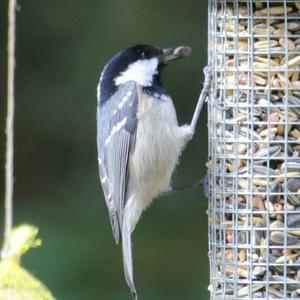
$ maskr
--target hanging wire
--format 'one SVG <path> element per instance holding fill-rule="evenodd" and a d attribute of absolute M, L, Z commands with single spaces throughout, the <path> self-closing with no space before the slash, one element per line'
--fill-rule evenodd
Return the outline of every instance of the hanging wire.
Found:
<path fill-rule="evenodd" d="M 7 78 L 7 108 L 6 131 L 6 153 L 5 176 L 5 205 L 4 228 L 4 240 L 7 238 L 12 229 L 13 217 L 13 164 L 14 144 L 13 142 L 14 128 L 14 92 L 15 50 L 15 34 L 16 4 L 16 0 L 9 0 L 8 13 L 8 44 L 7 53 L 8 57 Z"/>

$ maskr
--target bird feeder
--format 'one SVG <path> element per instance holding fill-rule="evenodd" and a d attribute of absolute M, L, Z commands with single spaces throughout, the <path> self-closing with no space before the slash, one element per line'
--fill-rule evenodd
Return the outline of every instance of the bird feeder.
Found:
<path fill-rule="evenodd" d="M 209 33 L 209 57 L 212 68 L 212 88 L 208 108 L 209 152 L 208 173 L 209 195 L 209 238 L 210 284 L 211 299 L 300 299 L 300 76 L 300 1 L 243 0 L 210 0 L 208 21 Z"/>

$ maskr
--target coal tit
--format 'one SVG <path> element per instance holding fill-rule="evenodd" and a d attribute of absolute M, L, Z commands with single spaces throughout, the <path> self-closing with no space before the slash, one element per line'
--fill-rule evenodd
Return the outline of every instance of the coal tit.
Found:
<path fill-rule="evenodd" d="M 117 244 L 121 237 L 122 245 L 125 279 L 135 299 L 137 299 L 137 295 L 133 275 L 131 235 L 142 213 L 151 203 L 155 198 L 171 189 L 170 184 L 171 177 L 180 155 L 187 143 L 193 136 L 198 117 L 207 92 L 207 88 L 198 104 L 191 125 L 179 126 L 174 106 L 171 98 L 163 87 L 161 81 L 161 73 L 165 66 L 171 61 L 185 57 L 190 54 L 191 48 L 182 46 L 163 49 L 146 45 L 136 45 L 119 52 L 107 63 L 102 72 L 97 90 L 98 101 L 97 112 L 97 141 L 100 178 L 110 218 L 113 234 Z"/>

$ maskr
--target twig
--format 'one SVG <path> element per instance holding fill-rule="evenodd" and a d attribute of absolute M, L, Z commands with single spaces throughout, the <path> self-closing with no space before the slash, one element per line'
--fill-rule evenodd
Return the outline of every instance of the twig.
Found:
<path fill-rule="evenodd" d="M 14 82 L 15 60 L 15 34 L 16 4 L 16 0 L 9 0 L 8 13 L 8 46 L 7 50 L 8 56 L 7 83 L 7 108 L 6 131 L 6 153 L 5 176 L 5 205 L 4 228 L 4 241 L 7 238 L 12 228 L 13 210 L 13 163 L 14 145 L 13 141 L 14 129 Z"/>

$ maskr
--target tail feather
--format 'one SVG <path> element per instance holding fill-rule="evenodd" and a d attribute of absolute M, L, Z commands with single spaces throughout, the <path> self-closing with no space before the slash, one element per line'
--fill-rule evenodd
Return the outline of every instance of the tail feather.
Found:
<path fill-rule="evenodd" d="M 134 282 L 133 273 L 132 251 L 131 244 L 131 232 L 129 224 L 124 220 L 123 219 L 122 230 L 122 243 L 123 257 L 124 271 L 125 277 L 127 284 L 131 291 L 134 300 L 137 300 L 137 294 Z"/>

